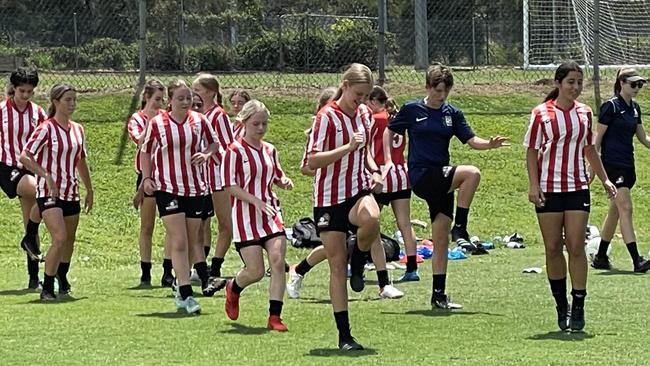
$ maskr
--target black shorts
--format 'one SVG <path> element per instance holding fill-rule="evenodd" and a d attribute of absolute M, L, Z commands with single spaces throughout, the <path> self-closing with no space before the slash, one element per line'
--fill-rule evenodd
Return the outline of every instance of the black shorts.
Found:
<path fill-rule="evenodd" d="M 265 243 L 269 240 L 278 237 L 285 237 L 286 239 L 286 235 L 284 231 L 268 235 L 257 240 L 246 241 L 242 242 L 235 242 L 235 248 L 238 253 L 240 253 L 241 249 L 246 247 L 255 246 L 260 246 L 265 249 Z"/>
<path fill-rule="evenodd" d="M 17 197 L 17 187 L 20 181 L 24 175 L 29 175 L 33 176 L 33 173 L 23 168 L 9 166 L 3 163 L 0 163 L 0 186 L 7 196 L 8 198 L 12 199 Z"/>
<path fill-rule="evenodd" d="M 204 207 L 203 214 L 201 218 L 202 220 L 206 220 L 214 216 L 215 215 L 214 210 L 212 199 L 212 195 L 210 194 L 202 197 L 204 197 Z"/>
<path fill-rule="evenodd" d="M 136 181 L 136 192 L 137 192 L 142 182 L 142 172 L 138 173 Z M 155 197 L 154 196 L 153 194 L 151 195 L 144 193 L 144 197 L 151 198 Z"/>
<path fill-rule="evenodd" d="M 552 193 L 544 193 L 545 199 L 545 203 L 543 207 L 535 207 L 536 213 L 556 213 L 568 211 L 581 211 L 590 212 L 590 193 L 588 189 L 582 190 L 572 192 Z"/>
<path fill-rule="evenodd" d="M 79 201 L 66 201 L 49 197 L 45 197 L 41 198 L 37 198 L 36 200 L 41 216 L 45 210 L 56 208 L 60 208 L 62 211 L 63 217 L 73 216 L 79 214 L 81 210 L 80 203 Z"/>
<path fill-rule="evenodd" d="M 390 193 L 372 193 L 377 203 L 381 206 L 385 206 L 389 205 L 392 201 L 396 200 L 405 199 L 411 199 L 411 190 L 409 189 L 399 191 Z"/>
<path fill-rule="evenodd" d="M 160 218 L 165 216 L 182 213 L 185 214 L 185 218 L 196 219 L 203 219 L 205 208 L 206 203 L 205 196 L 199 196 L 191 197 L 175 195 L 167 192 L 159 191 L 155 191 L 154 194 Z"/>
<path fill-rule="evenodd" d="M 429 208 L 430 221 L 434 221 L 436 216 L 440 213 L 448 217 L 453 220 L 454 192 L 449 192 L 452 185 L 454 175 L 456 170 L 456 166 L 436 166 L 428 169 L 412 187 L 413 192 L 419 197 L 426 201 Z"/>
<path fill-rule="evenodd" d="M 617 165 L 607 163 L 603 162 L 603 165 L 610 181 L 618 188 L 625 187 L 631 189 L 635 185 L 636 179 L 636 173 L 634 167 L 628 167 Z"/>
<path fill-rule="evenodd" d="M 349 222 L 349 213 L 356 203 L 362 198 L 370 194 L 368 191 L 363 191 L 339 204 L 326 207 L 314 207 L 313 211 L 317 229 L 319 233 L 321 232 L 332 231 L 347 233 L 350 231 L 355 232 L 358 228 Z"/>

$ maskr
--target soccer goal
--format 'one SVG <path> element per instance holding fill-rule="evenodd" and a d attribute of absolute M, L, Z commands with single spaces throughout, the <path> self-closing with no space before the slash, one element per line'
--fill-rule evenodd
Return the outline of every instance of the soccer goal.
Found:
<path fill-rule="evenodd" d="M 650 67 L 650 0 L 523 0 L 524 69 L 538 69 L 553 68 L 565 60 L 574 60 L 587 67 L 592 63 L 595 37 L 599 36 L 599 63 L 601 68 L 618 68 L 624 65 L 640 67 Z M 595 1 L 599 1 L 600 14 L 598 32 L 593 23 L 595 18 L 594 7 Z"/>

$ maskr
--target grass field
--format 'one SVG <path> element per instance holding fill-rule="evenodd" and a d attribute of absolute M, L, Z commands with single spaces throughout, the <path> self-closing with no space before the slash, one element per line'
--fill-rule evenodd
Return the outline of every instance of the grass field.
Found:
<path fill-rule="evenodd" d="M 429 260 L 420 267 L 422 282 L 395 285 L 407 294 L 400 300 L 378 300 L 375 273 L 367 273 L 367 289 L 359 294 L 350 291 L 350 310 L 353 333 L 369 350 L 347 355 L 336 351 L 336 332 L 328 297 L 326 264 L 314 269 L 305 279 L 301 300 L 285 299 L 283 315 L 290 332 L 282 334 L 266 332 L 268 278 L 244 291 L 241 301 L 241 317 L 236 323 L 226 319 L 222 292 L 213 298 L 199 298 L 204 313 L 197 317 L 177 316 L 169 289 L 135 290 L 139 276 L 137 241 L 139 219 L 130 202 L 135 179 L 132 168 L 133 146 L 128 146 L 121 164 L 115 162 L 130 96 L 80 97 L 75 120 L 85 123 L 96 203 L 92 214 L 82 215 L 70 275 L 76 301 L 42 305 L 36 293 L 27 292 L 24 256 L 18 245 L 21 235 L 18 202 L 0 198 L 0 266 L 4 269 L 0 281 L 0 362 L 7 365 L 139 364 L 300 365 L 409 365 L 432 364 L 469 365 L 591 365 L 614 361 L 622 366 L 647 364 L 648 323 L 646 318 L 650 293 L 650 277 L 628 273 L 632 266 L 620 238 L 614 240 L 613 258 L 620 271 L 599 273 L 590 269 L 586 333 L 572 334 L 556 332 L 554 307 L 545 274 L 521 274 L 523 268 L 544 265 L 543 247 L 532 206 L 527 201 L 527 182 L 522 141 L 527 122 L 527 114 L 485 114 L 503 111 L 530 110 L 540 99 L 540 95 L 465 96 L 461 91 L 452 101 L 468 111 L 470 124 L 480 136 L 505 135 L 514 140 L 511 147 L 489 152 L 474 152 L 454 141 L 451 146 L 453 164 L 473 163 L 482 169 L 482 181 L 470 214 L 470 232 L 484 238 L 519 232 L 525 237 L 526 250 L 495 249 L 488 255 L 449 263 L 448 291 L 455 300 L 464 304 L 466 309 L 448 315 L 430 311 L 431 272 Z M 258 97 L 268 103 L 272 116 L 268 140 L 278 147 L 284 169 L 297 185 L 293 192 L 278 191 L 287 224 L 310 214 L 311 181 L 297 173 L 304 141 L 302 131 L 310 122 L 311 103 L 302 98 Z M 647 225 L 650 173 L 645 167 L 650 163 L 650 153 L 637 144 L 637 183 L 634 193 L 638 241 L 643 254 L 649 249 L 650 229 Z M 604 218 L 606 201 L 601 185 L 593 185 L 591 223 L 600 224 Z M 154 280 L 161 275 L 163 231 L 157 226 L 154 236 Z M 223 273 L 234 274 L 241 264 L 233 249 L 227 256 Z M 418 199 L 413 201 L 413 217 L 427 221 L 426 206 Z M 382 231 L 391 235 L 395 229 L 389 211 L 382 216 Z M 294 264 L 308 252 L 289 247 L 286 257 Z M 42 229 L 43 244 L 50 242 L 47 233 Z M 393 280 L 401 275 L 400 269 L 390 273 Z M 418 230 L 419 237 L 429 236 L 425 230 Z M 400 102 L 414 95 L 399 95 Z"/>

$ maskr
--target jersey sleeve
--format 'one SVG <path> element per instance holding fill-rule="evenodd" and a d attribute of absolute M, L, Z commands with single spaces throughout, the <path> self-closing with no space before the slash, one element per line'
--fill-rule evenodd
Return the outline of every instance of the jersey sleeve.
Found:
<path fill-rule="evenodd" d="M 221 111 L 213 117 L 212 125 L 217 137 L 219 142 L 224 149 L 228 147 L 234 140 L 233 134 L 232 125 L 227 114 Z"/>
<path fill-rule="evenodd" d="M 129 136 L 133 143 L 138 144 L 143 133 L 144 133 L 145 127 L 140 124 L 136 117 L 136 113 L 130 117 L 127 127 L 129 135 Z"/>
<path fill-rule="evenodd" d="M 452 114 L 452 127 L 454 135 L 464 144 L 469 140 L 475 136 L 473 131 L 467 122 L 462 111 L 458 110 L 457 109 L 456 113 Z"/>
<path fill-rule="evenodd" d="M 272 146 L 272 152 L 271 150 L 273 160 L 274 168 L 273 167 L 274 173 L 274 181 L 279 181 L 285 174 L 281 166 L 278 152 L 276 148 Z"/>
<path fill-rule="evenodd" d="M 42 107 L 37 105 L 37 112 L 38 124 L 40 124 L 47 119 L 47 116 L 43 108 Z"/>
<path fill-rule="evenodd" d="M 225 152 L 222 163 L 220 167 L 223 186 L 225 187 L 238 185 L 237 178 L 237 171 L 240 161 L 236 152 L 233 148 L 228 148 Z M 241 167 L 238 168 L 241 170 Z"/>
<path fill-rule="evenodd" d="M 615 116 L 615 106 L 613 101 L 609 100 L 601 105 L 599 110 L 598 123 L 609 126 L 614 120 Z"/>
<path fill-rule="evenodd" d="M 408 104 L 404 105 L 393 119 L 391 119 L 387 126 L 388 129 L 400 135 L 404 135 L 406 131 L 410 126 L 411 122 L 411 109 Z"/>
<path fill-rule="evenodd" d="M 320 112 L 315 119 L 311 129 L 308 145 L 307 154 L 314 152 L 320 152 L 325 151 L 325 147 L 328 143 L 330 131 L 330 120 L 328 116 L 325 112 Z"/>
<path fill-rule="evenodd" d="M 542 142 L 541 116 L 536 109 L 531 112 L 529 124 L 524 139 L 523 145 L 528 148 L 539 150 L 541 148 Z"/>
<path fill-rule="evenodd" d="M 211 125 L 204 116 L 201 116 L 201 120 L 200 121 L 201 125 L 202 137 L 208 146 L 209 145 L 213 144 L 219 141 L 214 130 Z"/>
<path fill-rule="evenodd" d="M 642 124 L 642 114 L 640 106 L 638 103 L 635 103 L 635 107 L 638 114 L 638 120 L 637 124 Z"/>
<path fill-rule="evenodd" d="M 49 129 L 47 124 L 41 122 L 36 128 L 25 145 L 24 150 L 27 151 L 33 155 L 35 155 L 48 143 L 49 139 Z"/>
<path fill-rule="evenodd" d="M 87 157 L 87 146 L 86 142 L 85 133 L 83 126 L 80 124 L 77 126 L 79 127 L 78 132 L 80 135 L 79 137 L 82 142 L 81 150 L 80 155 L 81 158 L 84 159 Z"/>
<path fill-rule="evenodd" d="M 156 144 L 156 140 L 158 139 L 159 133 L 157 128 L 157 124 L 153 123 L 149 123 L 146 128 L 144 133 L 145 133 L 144 139 L 141 147 L 141 151 L 152 154 L 154 151 L 154 147 Z"/>

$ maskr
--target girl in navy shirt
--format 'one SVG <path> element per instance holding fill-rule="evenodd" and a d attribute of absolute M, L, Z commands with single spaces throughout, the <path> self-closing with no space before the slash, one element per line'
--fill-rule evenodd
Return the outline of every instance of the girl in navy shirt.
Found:
<path fill-rule="evenodd" d="M 449 236 L 453 215 L 454 191 L 458 190 L 455 225 L 451 232 L 453 241 L 459 238 L 470 239 L 466 229 L 469 207 L 480 181 L 480 172 L 477 167 L 468 165 L 450 166 L 449 141 L 455 136 L 464 144 L 478 150 L 485 150 L 502 147 L 507 139 L 499 136 L 483 139 L 475 135 L 465 119 L 463 112 L 445 101 L 453 85 L 453 76 L 450 69 L 440 64 L 429 66 L 426 76 L 427 95 L 424 99 L 404 105 L 398 114 L 392 119 L 384 133 L 384 141 L 391 141 L 395 134 L 404 135 L 408 130 L 408 172 L 413 192 L 427 202 L 432 223 L 432 235 L 435 248 L 432 262 L 433 272 L 433 291 L 431 303 L 434 308 L 446 309 L 461 308 L 462 306 L 450 302 L 445 292 L 446 275 L 447 269 Z"/>
<path fill-rule="evenodd" d="M 638 252 L 632 217 L 632 209 L 631 190 L 636 180 L 633 148 L 633 139 L 635 135 L 644 146 L 650 148 L 650 142 L 641 123 L 641 111 L 639 105 L 633 100 L 647 80 L 635 69 L 629 68 L 619 70 L 614 88 L 614 96 L 600 106 L 599 121 L 597 128 L 596 147 L 600 150 L 602 161 L 608 176 L 618 189 L 618 193 L 615 199 L 610 201 L 609 209 L 601 230 L 601 240 L 598 251 L 593 259 L 592 266 L 597 269 L 611 269 L 611 264 L 608 257 L 607 252 L 618 222 L 620 222 L 620 227 L 623 238 L 632 259 L 635 272 L 647 272 L 650 268 L 650 262 L 641 257 Z"/>

